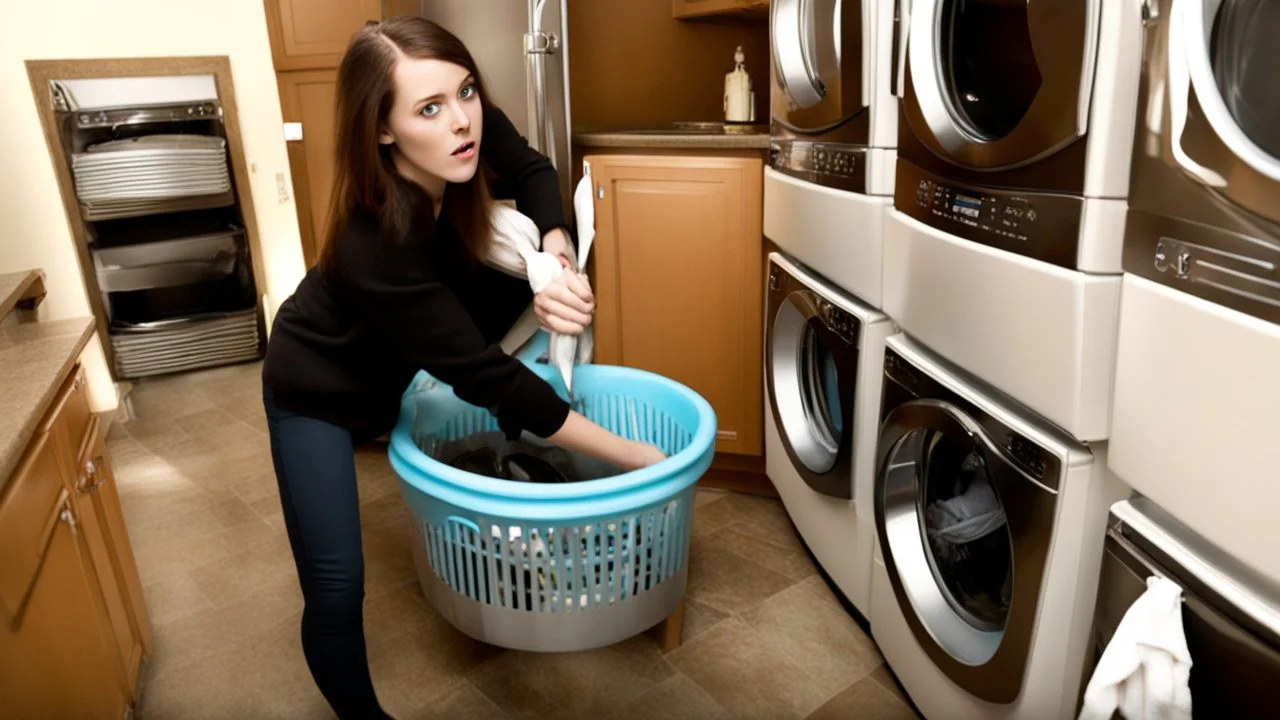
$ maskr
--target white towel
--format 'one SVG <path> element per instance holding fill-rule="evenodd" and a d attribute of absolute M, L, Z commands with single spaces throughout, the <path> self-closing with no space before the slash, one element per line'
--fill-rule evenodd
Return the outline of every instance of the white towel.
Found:
<path fill-rule="evenodd" d="M 1128 720 L 1190 720 L 1192 703 L 1188 681 L 1192 662 L 1183 630 L 1181 588 L 1166 578 L 1153 575 L 1147 579 L 1147 589 L 1126 612 L 1104 652 L 1087 686 L 1079 720 L 1108 720 L 1117 709 Z"/>
<path fill-rule="evenodd" d="M 516 209 L 502 203 L 495 203 L 492 218 L 494 234 L 486 264 L 516 277 L 527 277 L 534 294 L 540 292 L 557 279 L 565 269 L 556 255 L 541 251 L 541 236 L 535 223 Z M 593 334 L 589 324 L 578 336 L 552 332 L 549 347 L 550 362 L 557 369 L 571 398 L 573 394 L 573 366 L 591 362 L 593 351 Z M 579 238 L 577 246 L 579 269 L 585 265 L 594 235 L 594 215 L 591 195 L 592 181 L 589 163 L 583 162 L 584 174 L 573 195 Z M 531 304 L 513 326 L 501 343 L 502 348 L 510 354 L 535 334 L 539 325 Z"/>

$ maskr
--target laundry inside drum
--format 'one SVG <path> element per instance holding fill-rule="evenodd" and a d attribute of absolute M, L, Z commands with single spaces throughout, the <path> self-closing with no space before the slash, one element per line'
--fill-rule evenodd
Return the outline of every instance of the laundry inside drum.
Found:
<path fill-rule="evenodd" d="M 436 460 L 462 470 L 479 475 L 513 481 L 539 483 L 558 483 L 587 481 L 623 474 L 621 469 L 578 452 L 570 451 L 548 443 L 526 439 L 508 440 L 503 432 L 478 433 L 423 449 Z"/>

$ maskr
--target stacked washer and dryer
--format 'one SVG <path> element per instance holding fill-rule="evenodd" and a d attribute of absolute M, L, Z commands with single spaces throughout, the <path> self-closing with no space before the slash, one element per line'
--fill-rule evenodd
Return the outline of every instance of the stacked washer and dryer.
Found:
<path fill-rule="evenodd" d="M 770 256 L 765 346 L 767 470 L 802 537 L 838 588 L 866 618 L 887 662 L 927 719 L 1074 717 L 1089 672 L 1136 590 L 1115 568 L 1122 547 L 1125 566 L 1171 576 L 1234 622 L 1254 656 L 1234 646 L 1205 657 L 1248 666 L 1240 657 L 1270 658 L 1278 674 L 1280 569 L 1270 517 L 1280 505 L 1280 464 L 1269 458 L 1267 439 L 1280 436 L 1280 95 L 1274 83 L 1280 15 L 1272 0 L 773 0 L 772 156 L 765 180 L 765 234 L 779 249 Z M 1205 540 L 1204 558 L 1235 557 L 1217 564 L 1187 560 L 1188 537 Z"/>
<path fill-rule="evenodd" d="M 898 103 L 891 91 L 894 0 L 772 0 L 771 157 L 764 178 L 764 233 L 778 249 L 769 255 L 765 337 L 765 468 L 803 540 L 844 597 L 864 616 L 870 613 L 870 580 L 875 540 L 871 495 L 885 340 L 894 326 L 880 310 L 883 220 L 892 198 Z"/>

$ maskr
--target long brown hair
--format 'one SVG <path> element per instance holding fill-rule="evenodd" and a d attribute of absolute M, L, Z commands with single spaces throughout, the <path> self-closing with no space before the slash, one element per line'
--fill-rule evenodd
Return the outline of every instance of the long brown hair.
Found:
<path fill-rule="evenodd" d="M 438 59 L 466 68 L 474 78 L 482 108 L 489 107 L 484 85 L 471 53 L 457 37 L 434 22 L 421 17 L 405 16 L 379 22 L 369 22 L 353 36 L 339 67 L 336 88 L 336 122 L 335 171 L 322 265 L 329 266 L 352 213 L 363 210 L 376 216 L 385 236 L 400 242 L 415 222 L 435 226 L 430 199 L 424 190 L 398 173 L 392 158 L 392 146 L 377 142 L 394 102 L 394 68 L 400 54 L 417 59 Z M 450 184 L 443 199 L 442 212 L 447 212 L 472 259 L 482 259 L 492 236 L 490 213 L 493 201 L 487 183 L 487 169 L 482 159 L 475 175 L 465 184 Z"/>

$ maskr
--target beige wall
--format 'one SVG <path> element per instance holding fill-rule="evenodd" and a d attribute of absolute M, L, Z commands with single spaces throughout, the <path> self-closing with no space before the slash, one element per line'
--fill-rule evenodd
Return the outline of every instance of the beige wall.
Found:
<path fill-rule="evenodd" d="M 24 61 L 34 59 L 224 55 L 230 58 L 246 159 L 255 207 L 265 270 L 268 318 L 293 290 L 305 271 L 293 198 L 279 199 L 275 175 L 282 172 L 286 189 L 291 187 L 281 114 L 262 0 L 52 0 L 42 3 L 31 0 L 5 0 L 0 6 L 0 152 L 4 167 L 0 180 L 0 273 L 40 267 L 47 273 L 48 294 L 41 316 L 50 320 L 91 314 L 55 178 L 31 92 Z"/>

